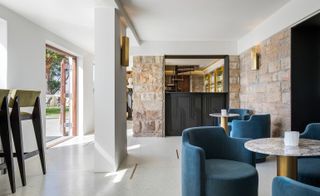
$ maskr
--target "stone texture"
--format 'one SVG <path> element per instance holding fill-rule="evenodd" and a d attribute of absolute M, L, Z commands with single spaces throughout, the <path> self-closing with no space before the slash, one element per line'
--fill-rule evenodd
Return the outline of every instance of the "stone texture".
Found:
<path fill-rule="evenodd" d="M 240 92 L 240 61 L 239 56 L 229 56 L 229 85 L 230 103 L 230 108 L 239 108 L 240 106 L 239 94 Z"/>
<path fill-rule="evenodd" d="M 165 113 L 164 115 L 165 101 L 165 91 L 164 86 L 165 79 L 163 57 L 155 56 L 139 56 L 135 57 L 134 56 L 132 73 L 133 83 L 133 130 L 134 136 L 154 136 L 163 137 L 165 136 L 164 125 Z"/>
<path fill-rule="evenodd" d="M 297 146 L 285 146 L 283 138 L 261 138 L 263 139 L 252 140 L 245 143 L 245 148 L 249 149 L 251 151 L 265 154 L 281 156 L 293 156 L 297 157 L 304 156 L 319 156 L 320 154 L 320 141 L 318 140 L 303 139 L 299 139 L 299 145 Z"/>
<path fill-rule="evenodd" d="M 271 113 L 272 133 L 273 136 L 277 136 L 282 135 L 284 131 L 289 130 L 291 126 L 290 118 L 291 114 L 291 109 L 290 104 L 291 100 L 290 93 L 291 89 L 290 80 L 290 30 L 286 29 L 279 33 L 264 41 L 256 48 L 260 53 L 261 59 L 261 63 L 258 70 L 251 70 L 251 48 L 240 55 L 240 104 L 241 108 L 246 108 L 253 109 L 255 113 Z"/>

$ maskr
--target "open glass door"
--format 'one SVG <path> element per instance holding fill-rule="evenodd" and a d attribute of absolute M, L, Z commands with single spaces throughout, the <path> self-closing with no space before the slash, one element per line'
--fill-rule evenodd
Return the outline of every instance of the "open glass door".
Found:
<path fill-rule="evenodd" d="M 76 63 L 76 57 L 65 52 L 55 48 L 47 45 L 46 52 L 46 77 L 47 81 L 46 104 L 46 138 L 47 142 L 51 141 L 64 136 L 73 136 L 77 135 L 76 122 Z"/>

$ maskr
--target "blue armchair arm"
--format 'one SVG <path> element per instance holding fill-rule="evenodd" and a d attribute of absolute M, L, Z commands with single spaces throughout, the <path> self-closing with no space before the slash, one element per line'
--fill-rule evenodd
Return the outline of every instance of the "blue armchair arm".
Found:
<path fill-rule="evenodd" d="M 316 139 L 320 140 L 320 123 L 310 123 L 312 124 L 308 124 L 304 132 L 300 134 L 300 138 L 311 139 Z"/>
<path fill-rule="evenodd" d="M 305 130 L 304 132 L 300 134 L 300 138 L 302 138 L 307 139 L 308 137 L 307 138 L 308 134 Z"/>
<path fill-rule="evenodd" d="M 272 196 L 301 196 L 305 195 L 310 196 L 319 196 L 320 194 L 320 188 L 319 188 L 304 184 L 286 177 L 280 176 L 273 178 L 272 187 Z"/>
<path fill-rule="evenodd" d="M 239 138 L 230 138 L 229 136 L 228 141 L 229 145 L 226 145 L 227 151 L 228 151 L 226 154 L 226 158 L 232 160 L 243 162 L 250 164 L 255 167 L 256 162 L 255 159 L 255 153 L 248 150 L 244 147 L 245 142 L 248 141 L 249 141 L 249 139 Z"/>
<path fill-rule="evenodd" d="M 185 196 L 204 196 L 205 194 L 205 183 L 204 183 L 206 178 L 205 173 L 205 153 L 203 149 L 199 147 L 193 145 L 189 143 L 189 138 L 188 134 L 184 131 L 182 138 L 183 142 L 182 143 L 182 153 L 181 157 L 182 165 L 181 172 L 182 170 L 181 176 L 182 174 L 182 195 Z"/>

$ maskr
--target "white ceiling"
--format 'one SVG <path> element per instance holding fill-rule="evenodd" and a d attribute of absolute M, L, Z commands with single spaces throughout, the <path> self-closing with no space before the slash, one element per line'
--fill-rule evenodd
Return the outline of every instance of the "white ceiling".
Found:
<path fill-rule="evenodd" d="M 0 0 L 0 4 L 5 6 L 37 24 L 71 42 L 88 51 L 93 53 L 94 49 L 94 10 L 95 4 L 94 0 Z"/>
<path fill-rule="evenodd" d="M 145 41 L 236 41 L 249 32 L 256 26 L 290 0 L 121 0 L 125 10 L 131 19 L 140 38 Z"/>
<path fill-rule="evenodd" d="M 120 0 L 133 23 L 136 30 L 139 36 L 142 40 L 153 41 L 236 41 L 247 33 L 290 0 Z M 90 52 L 94 52 L 94 14 L 95 0 L 0 0 L 1 4 L 18 13 L 37 24 Z M 110 0 L 100 0 L 109 2 Z"/>

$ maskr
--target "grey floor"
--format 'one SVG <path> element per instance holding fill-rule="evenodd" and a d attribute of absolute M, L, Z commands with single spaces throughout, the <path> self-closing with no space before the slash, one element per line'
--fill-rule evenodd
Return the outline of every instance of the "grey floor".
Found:
<path fill-rule="evenodd" d="M 60 130 L 60 120 L 57 116 L 56 118 L 54 117 L 47 117 L 46 120 L 46 136 L 62 136 L 62 134 Z"/>
<path fill-rule="evenodd" d="M 27 172 L 27 181 L 28 185 L 24 187 L 21 186 L 20 177 L 16 176 L 17 186 L 18 184 L 16 196 L 128 196 L 180 196 L 180 161 L 177 157 L 176 153 L 176 149 L 180 152 L 181 137 L 153 138 L 134 138 L 128 135 L 128 156 L 122 165 L 119 171 L 114 173 L 93 173 L 93 154 L 94 147 L 93 140 L 93 136 L 87 136 L 85 137 L 77 137 L 67 141 L 47 151 L 47 162 L 48 172 L 46 176 L 42 176 L 38 157 L 30 159 L 26 162 Z M 259 196 L 271 196 L 271 182 L 275 174 L 276 163 L 272 156 L 264 163 L 257 164 L 257 168 L 259 173 Z M 0 176 L 0 196 L 11 195 L 7 176 Z M 130 178 L 135 164 L 139 164 L 131 180 Z"/>

